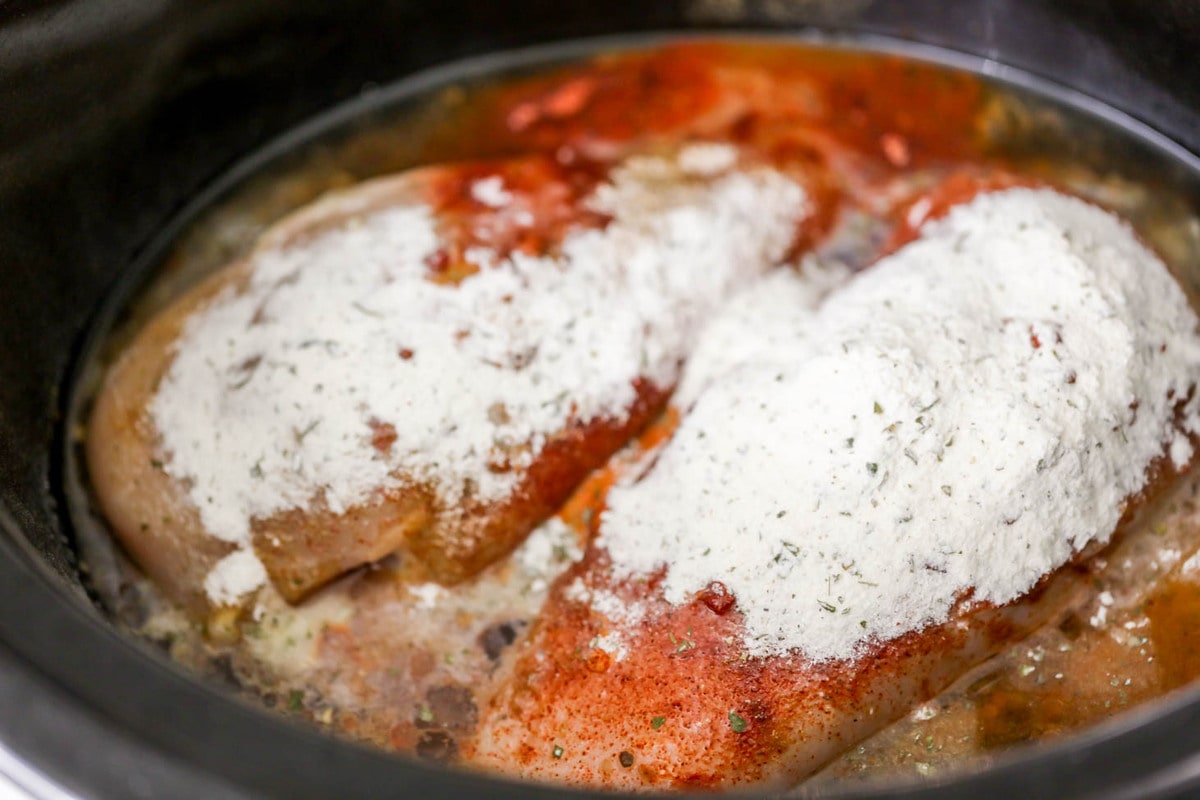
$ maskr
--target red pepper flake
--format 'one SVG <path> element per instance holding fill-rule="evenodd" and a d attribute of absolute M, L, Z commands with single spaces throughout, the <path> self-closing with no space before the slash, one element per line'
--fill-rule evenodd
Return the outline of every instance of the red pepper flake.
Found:
<path fill-rule="evenodd" d="M 592 77 L 583 77 L 569 80 L 539 99 L 518 103 L 507 115 L 506 122 L 509 129 L 516 133 L 522 132 L 545 119 L 563 119 L 577 115 L 586 107 L 596 93 L 598 86 L 596 79 Z"/>
<path fill-rule="evenodd" d="M 587 105 L 597 88 L 595 78 L 584 77 L 568 81 L 552 93 L 542 104 L 542 111 L 548 116 L 559 118 L 572 116 L 578 113 Z"/>
<path fill-rule="evenodd" d="M 450 254 L 444 249 L 439 249 L 424 258 L 425 265 L 433 272 L 438 273 L 444 272 L 449 266 L 450 262 Z"/>
<path fill-rule="evenodd" d="M 399 351 L 399 357 L 406 361 L 411 360 L 415 354 L 414 351 L 408 348 L 401 348 Z"/>
<path fill-rule="evenodd" d="M 1032 325 L 1030 325 L 1028 331 L 1029 329 L 1031 345 L 1034 349 L 1038 349 L 1041 347 L 1041 343 L 1040 339 L 1034 331 Z"/>
<path fill-rule="evenodd" d="M 714 580 L 699 593 L 699 599 L 714 613 L 720 616 L 725 614 L 736 604 L 736 598 L 723 583 Z"/>
<path fill-rule="evenodd" d="M 537 105 L 532 102 L 525 102 L 514 107 L 509 113 L 506 121 L 508 126 L 511 131 L 519 133 L 525 130 L 537 122 L 540 116 L 540 112 Z"/>
<path fill-rule="evenodd" d="M 397 431 L 393 425 L 382 421 L 373 417 L 367 422 L 372 432 L 371 444 L 376 450 L 382 454 L 387 454 L 398 437 Z"/>
<path fill-rule="evenodd" d="M 879 141 L 882 152 L 889 163 L 898 168 L 902 168 L 908 166 L 911 160 L 911 153 L 906 139 L 898 134 L 892 133 L 886 133 L 881 136 Z"/>

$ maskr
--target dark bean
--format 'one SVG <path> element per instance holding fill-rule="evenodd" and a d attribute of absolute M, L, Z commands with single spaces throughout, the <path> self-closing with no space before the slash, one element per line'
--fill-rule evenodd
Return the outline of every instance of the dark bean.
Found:
<path fill-rule="evenodd" d="M 478 641 L 488 658 L 493 661 L 498 660 L 503 649 L 512 644 L 527 623 L 520 620 L 498 623 L 489 626 L 478 636 Z"/>
<path fill-rule="evenodd" d="M 1085 625 L 1084 621 L 1079 615 L 1072 613 L 1063 620 L 1059 625 L 1059 629 L 1067 638 L 1072 640 L 1077 639 L 1084 629 Z"/>

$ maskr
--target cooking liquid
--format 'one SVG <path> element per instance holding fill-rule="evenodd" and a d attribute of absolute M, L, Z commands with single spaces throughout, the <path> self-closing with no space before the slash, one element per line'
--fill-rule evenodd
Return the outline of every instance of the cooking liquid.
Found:
<path fill-rule="evenodd" d="M 515 64 L 447 71 L 432 87 L 378 91 L 258 157 L 248 177 L 228 181 L 218 201 L 196 212 L 95 362 L 97 369 L 166 299 L 244 251 L 271 222 L 329 190 L 422 163 L 509 156 L 538 150 L 567 160 L 583 150 L 671 134 L 699 119 L 702 137 L 772 143 L 775 158 L 833 159 L 852 167 L 815 191 L 846 194 L 837 217 L 818 218 L 806 233 L 810 243 L 823 242 L 824 255 L 859 269 L 904 234 L 901 212 L 909 200 L 951 174 L 1011 174 L 1020 180 L 1057 186 L 1118 211 L 1162 255 L 1193 299 L 1200 284 L 1200 226 L 1194 214 L 1198 175 L 1150 142 L 1070 104 L 968 72 L 896 55 L 772 42 L 704 42 L 645 49 L 559 51 Z M 470 729 L 475 713 L 470 691 L 536 614 L 547 584 L 591 531 L 612 475 L 608 469 L 585 484 L 564 510 L 544 557 L 495 566 L 446 606 L 435 588 L 413 587 L 404 565 L 391 560 L 349 576 L 294 610 L 278 600 L 265 603 L 255 619 L 213 621 L 203 630 L 169 608 L 76 502 L 76 525 L 96 594 L 119 624 L 165 645 L 174 657 L 207 674 L 225 676 L 254 699 L 353 737 L 438 760 L 454 760 L 456 736 Z M 1200 524 L 1195 481 L 1186 479 L 1105 552 L 1083 564 L 1091 586 L 1060 621 L 987 661 L 942 694 L 856 747 L 808 782 L 806 789 L 848 780 L 932 775 L 983 759 L 1011 745 L 1063 735 L 1187 684 L 1200 674 L 1200 651 L 1190 634 L 1200 615 Z M 740 90 L 760 93 L 757 112 L 721 119 L 721 77 L 750 74 Z M 670 432 L 670 417 L 642 437 L 646 448 Z"/>

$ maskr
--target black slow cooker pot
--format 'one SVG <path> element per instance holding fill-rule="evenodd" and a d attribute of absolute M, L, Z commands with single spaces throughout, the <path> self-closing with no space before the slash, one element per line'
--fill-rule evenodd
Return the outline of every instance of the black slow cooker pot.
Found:
<path fill-rule="evenodd" d="M 1099 100 L 1126 113 L 1195 154 L 1200 152 L 1200 5 L 1192 0 L 819 0 L 413 0 L 13 0 L 0 6 L 0 768 L 47 795 L 119 798 L 562 796 L 565 792 L 504 783 L 385 755 L 332 739 L 235 701 L 110 627 L 82 584 L 61 496 L 62 399 L 78 345 L 105 293 L 185 203 L 242 156 L 324 108 L 411 73 L 462 56 L 564 39 L 637 32 L 729 29 L 862 34 L 947 48 L 987 72 L 1012 67 Z M 1200 692 L 1174 696 L 1067 741 L 1015 751 L 994 767 L 947 782 L 877 791 L 876 797 L 1143 797 L 1200 795 Z"/>

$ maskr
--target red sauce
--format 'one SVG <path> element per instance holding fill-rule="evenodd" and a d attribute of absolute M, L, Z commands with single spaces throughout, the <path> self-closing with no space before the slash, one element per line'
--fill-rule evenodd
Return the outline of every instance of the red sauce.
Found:
<path fill-rule="evenodd" d="M 442 237 L 448 244 L 429 261 L 430 278 L 438 282 L 456 283 L 479 269 L 481 265 L 470 264 L 467 254 L 472 247 L 485 247 L 501 258 L 517 252 L 536 257 L 546 255 L 560 242 L 567 230 L 603 226 L 608 220 L 603 215 L 590 211 L 582 201 L 609 173 L 606 165 L 586 159 L 575 159 L 567 165 L 544 155 L 524 158 L 468 163 L 452 169 L 438 170 L 425 198 L 438 217 Z M 502 208 L 492 208 L 476 197 L 472 190 L 477 181 L 497 177 L 512 200 Z"/>
<path fill-rule="evenodd" d="M 979 157 L 985 143 L 977 131 L 984 93 L 977 77 L 900 58 L 766 44 L 708 43 L 679 44 L 655 50 L 599 57 L 593 61 L 501 85 L 472 100 L 471 126 L 437 138 L 430 149 L 435 151 L 469 142 L 469 150 L 486 155 L 535 152 L 557 153 L 564 148 L 587 150 L 680 135 L 734 140 L 763 146 L 782 145 L 781 153 L 807 139 L 814 152 L 829 146 L 848 148 L 873 159 L 879 168 L 910 168 Z"/>
<path fill-rule="evenodd" d="M 627 153 L 694 139 L 736 143 L 755 158 L 800 175 L 811 197 L 813 213 L 797 234 L 796 249 L 807 249 L 822 240 L 845 209 L 860 208 L 879 214 L 886 186 L 922 169 L 998 165 L 980 128 L 987 95 L 977 77 L 899 58 L 761 44 L 752 46 L 711 42 L 680 44 L 656 50 L 599 57 L 587 63 L 505 83 L 474 94 L 469 105 L 432 134 L 422 158 L 430 160 L 540 154 L 570 173 L 596 176 L 595 167 Z"/>

